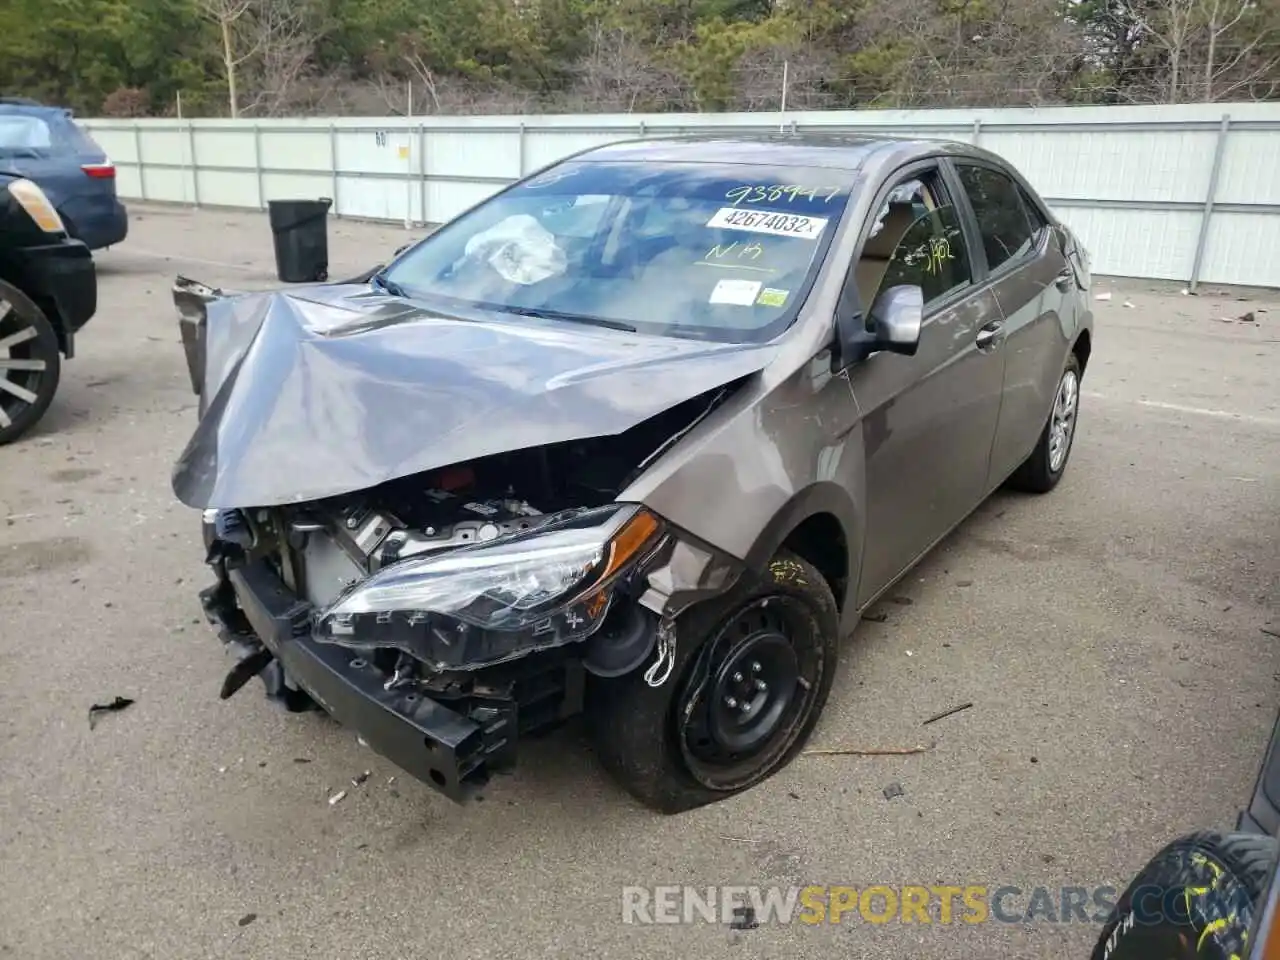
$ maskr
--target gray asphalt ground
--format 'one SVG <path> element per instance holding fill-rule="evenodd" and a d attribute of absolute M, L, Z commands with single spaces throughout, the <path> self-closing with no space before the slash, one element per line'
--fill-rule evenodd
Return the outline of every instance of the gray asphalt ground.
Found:
<path fill-rule="evenodd" d="M 932 746 L 911 756 L 809 756 L 744 796 L 681 817 L 660 819 L 634 804 L 600 772 L 574 726 L 527 748 L 517 774 L 492 783 L 481 803 L 459 808 L 402 775 L 329 720 L 276 712 L 253 686 L 226 703 L 216 697 L 228 660 L 199 616 L 195 593 L 205 582 L 196 515 L 173 500 L 168 474 L 195 421 L 168 288 L 175 273 L 242 288 L 272 286 L 270 230 L 260 214 L 135 206 L 130 240 L 100 256 L 100 312 L 83 336 L 52 411 L 34 435 L 0 452 L 0 951 L 16 958 L 136 958 L 751 957 L 1086 958 L 1098 929 L 1087 923 L 870 924 L 850 914 L 840 926 L 623 925 L 620 890 L 634 884 L 1010 884 L 1025 892 L 1004 905 L 1021 912 L 1033 887 L 1119 885 L 1173 835 L 1198 827 L 1228 827 L 1248 794 L 1280 696 L 1280 596 L 1280 296 L 1100 281 L 1096 341 L 1071 468 L 1056 492 L 1041 498 L 998 494 L 928 559 L 846 646 L 842 672 L 813 746 L 865 748 Z M 401 227 L 332 222 L 332 275 L 358 271 L 406 240 Z M 89 729 L 87 708 L 121 694 L 137 704 Z M 926 727 L 924 718 L 967 700 L 973 708 Z M 1251 310 L 1257 322 L 1222 323 Z"/>

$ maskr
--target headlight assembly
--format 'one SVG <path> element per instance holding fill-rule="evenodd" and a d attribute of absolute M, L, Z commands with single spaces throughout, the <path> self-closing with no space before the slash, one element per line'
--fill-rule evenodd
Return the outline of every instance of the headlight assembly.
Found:
<path fill-rule="evenodd" d="M 539 649 L 583 639 L 598 629 L 606 616 L 617 580 L 654 549 L 662 534 L 661 523 L 641 506 L 611 506 L 558 517 L 532 531 L 481 544 L 393 563 L 352 586 L 316 618 L 315 639 L 358 649 L 396 647 L 436 669 L 473 669 Z"/>
<path fill-rule="evenodd" d="M 10 183 L 8 188 L 11 195 L 41 230 L 50 233 L 65 233 L 65 227 L 59 215 L 42 189 L 30 180 L 20 179 Z"/>

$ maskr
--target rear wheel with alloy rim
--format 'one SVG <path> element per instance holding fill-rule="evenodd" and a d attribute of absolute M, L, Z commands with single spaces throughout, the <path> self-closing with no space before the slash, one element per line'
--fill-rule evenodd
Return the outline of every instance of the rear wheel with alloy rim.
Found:
<path fill-rule="evenodd" d="M 595 678 L 591 694 L 589 720 L 598 755 L 614 777 L 644 804 L 666 813 L 680 812 L 733 795 L 763 781 L 788 764 L 804 746 L 829 695 L 838 657 L 838 613 L 832 590 L 816 567 L 784 550 L 774 558 L 764 576 L 740 583 L 723 596 L 700 604 L 677 619 L 675 665 L 667 682 L 656 688 L 645 682 L 643 669 L 615 679 Z"/>
<path fill-rule="evenodd" d="M 1059 380 L 1050 413 L 1036 447 L 1032 453 L 1009 479 L 1009 485 L 1017 489 L 1037 493 L 1048 492 L 1054 488 L 1065 471 L 1076 432 L 1079 410 L 1081 370 L 1078 358 L 1072 353 Z"/>
<path fill-rule="evenodd" d="M 0 280 L 0 446 L 16 440 L 36 423 L 46 411 L 56 392 L 60 375 L 60 352 L 56 332 L 41 309 L 18 289 Z"/>

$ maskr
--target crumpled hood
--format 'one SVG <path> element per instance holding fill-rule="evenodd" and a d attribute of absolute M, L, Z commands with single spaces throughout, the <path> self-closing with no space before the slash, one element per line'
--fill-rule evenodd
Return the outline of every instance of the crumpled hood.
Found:
<path fill-rule="evenodd" d="M 204 414 L 173 472 L 173 489 L 182 503 L 197 508 L 257 507 L 302 502 L 361 490 L 396 478 L 500 452 L 620 432 L 701 393 L 762 369 L 776 353 L 775 345 L 746 346 L 640 335 L 566 323 L 482 313 L 443 315 L 363 286 L 321 286 L 298 291 L 245 294 L 208 303 L 205 334 Z"/>

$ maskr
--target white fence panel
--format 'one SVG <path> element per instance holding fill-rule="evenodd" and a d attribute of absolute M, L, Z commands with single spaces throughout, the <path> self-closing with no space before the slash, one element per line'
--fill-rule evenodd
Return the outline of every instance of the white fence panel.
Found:
<path fill-rule="evenodd" d="M 243 121 L 91 120 L 84 123 L 118 166 L 118 189 L 125 198 L 263 209 L 271 199 L 330 197 L 338 216 L 421 223 L 445 222 L 519 177 L 580 150 L 620 140 L 696 132 L 847 132 L 949 139 L 976 143 L 1009 159 L 1023 171 L 1064 221 L 1080 233 L 1100 274 L 1280 287 L 1280 114 L 1280 104 L 1195 104 L 1166 106 L 981 110 L 804 112 L 792 114 L 682 114 L 494 117 L 336 118 Z"/>

